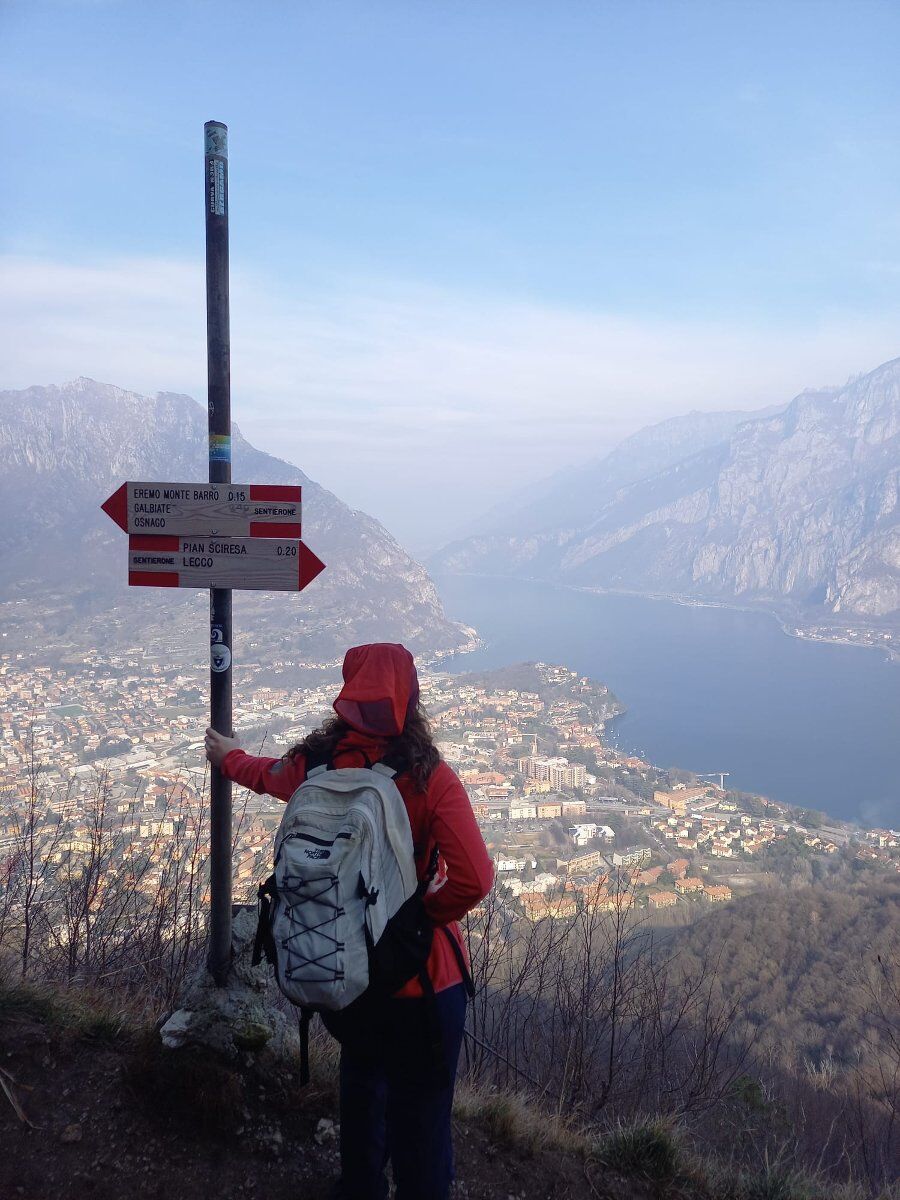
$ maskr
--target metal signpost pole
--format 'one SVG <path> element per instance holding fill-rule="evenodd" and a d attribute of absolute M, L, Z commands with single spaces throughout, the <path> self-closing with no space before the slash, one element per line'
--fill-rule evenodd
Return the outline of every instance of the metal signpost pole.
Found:
<path fill-rule="evenodd" d="M 301 538 L 301 486 L 231 483 L 228 191 L 227 126 L 213 120 L 205 124 L 205 196 L 209 468 L 207 484 L 131 480 L 120 485 L 100 506 L 129 536 L 128 585 L 210 589 L 210 657 L 211 727 L 225 736 L 232 736 L 232 589 L 303 591 L 326 567 Z M 210 877 L 211 909 L 207 965 L 218 986 L 225 986 L 231 965 L 232 907 L 232 784 L 213 766 L 210 771 Z"/>
<path fill-rule="evenodd" d="M 209 483 L 231 483 L 228 191 L 227 127 L 218 121 L 205 123 L 206 253 L 209 463 Z M 208 967 L 219 986 L 225 983 L 231 957 L 232 803 L 231 784 L 216 767 L 211 767 L 211 841 L 210 870 L 211 904 Z M 232 590 L 213 587 L 210 591 L 211 726 L 226 736 L 232 736 Z"/>

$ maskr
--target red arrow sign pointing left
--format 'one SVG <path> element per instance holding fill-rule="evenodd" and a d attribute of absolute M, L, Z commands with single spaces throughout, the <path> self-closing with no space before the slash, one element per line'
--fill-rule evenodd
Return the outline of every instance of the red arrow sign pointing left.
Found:
<path fill-rule="evenodd" d="M 128 481 L 100 506 L 123 530 L 132 535 L 164 536 L 169 535 L 216 535 L 228 537 L 301 538 L 301 485 L 271 485 L 267 484 L 142 482 Z"/>
<path fill-rule="evenodd" d="M 122 484 L 101 506 L 102 510 L 116 522 L 124 532 L 128 532 L 128 515 L 127 484 Z"/>

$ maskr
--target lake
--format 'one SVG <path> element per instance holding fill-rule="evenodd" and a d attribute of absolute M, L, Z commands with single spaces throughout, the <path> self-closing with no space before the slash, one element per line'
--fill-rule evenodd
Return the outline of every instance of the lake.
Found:
<path fill-rule="evenodd" d="M 466 576 L 438 576 L 436 582 L 448 615 L 476 627 L 486 644 L 479 651 L 447 660 L 455 672 L 535 660 L 564 664 L 609 686 L 629 710 L 611 726 L 610 736 L 621 749 L 640 753 L 655 764 L 705 772 L 729 772 L 728 785 L 878 826 L 900 826 L 900 667 L 873 649 L 809 642 L 788 636 L 768 614 L 691 606 L 629 596 L 591 594 L 545 584 Z"/>

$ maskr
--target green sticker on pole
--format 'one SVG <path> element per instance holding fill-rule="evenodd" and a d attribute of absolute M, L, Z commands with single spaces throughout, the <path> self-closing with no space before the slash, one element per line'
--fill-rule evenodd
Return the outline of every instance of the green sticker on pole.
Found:
<path fill-rule="evenodd" d="M 230 435 L 217 434 L 209 434 L 209 462 L 231 462 L 231 439 Z"/>

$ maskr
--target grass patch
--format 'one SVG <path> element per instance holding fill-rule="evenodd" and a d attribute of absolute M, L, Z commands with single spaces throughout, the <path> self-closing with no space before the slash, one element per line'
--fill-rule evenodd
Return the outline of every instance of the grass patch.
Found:
<path fill-rule="evenodd" d="M 742 1200 L 814 1200 L 806 1180 L 794 1172 L 775 1169 L 765 1171 L 757 1175 L 743 1178 L 739 1184 L 739 1195 Z"/>
<path fill-rule="evenodd" d="M 456 1089 L 454 1101 L 454 1113 L 458 1119 L 475 1126 L 499 1146 L 509 1148 L 529 1157 L 539 1150 L 555 1151 L 585 1157 L 590 1153 L 591 1144 L 581 1131 L 560 1117 L 542 1111 L 522 1095 L 494 1090 L 482 1090 L 461 1084 Z"/>
<path fill-rule="evenodd" d="M 629 1126 L 623 1126 L 601 1138 L 594 1150 L 594 1156 L 598 1162 L 621 1175 L 639 1178 L 656 1183 L 668 1182 L 675 1178 L 681 1166 L 681 1158 L 675 1137 L 670 1129 L 661 1122 L 644 1122 Z"/>
<path fill-rule="evenodd" d="M 792 1169 L 782 1162 L 768 1163 L 759 1171 L 740 1168 L 716 1158 L 708 1157 L 690 1159 L 689 1174 L 699 1193 L 714 1200 L 874 1200 L 872 1191 L 853 1183 L 840 1183 Z M 900 1200 L 900 1194 L 887 1192 L 878 1195 L 878 1200 Z"/>
<path fill-rule="evenodd" d="M 77 988 L 65 989 L 21 981 L 16 982 L 0 981 L 0 1012 L 6 1021 L 31 1021 L 53 1028 L 70 1035 L 111 1043 L 122 1040 L 134 1031 L 130 1013 L 112 1004 L 108 996 Z"/>
<path fill-rule="evenodd" d="M 835 1183 L 819 1178 L 814 1178 L 797 1171 L 777 1166 L 768 1166 L 760 1172 L 740 1175 L 734 1190 L 735 1200 L 871 1200 L 871 1191 L 851 1183 L 845 1184 Z M 889 1200 L 898 1193 L 886 1191 L 880 1194 L 882 1200 Z"/>
<path fill-rule="evenodd" d="M 0 981 L 0 1012 L 5 1020 L 29 1020 L 44 1024 L 53 1025 L 58 1023 L 60 1013 L 57 995 L 48 989 L 25 983 L 14 984 Z"/>
<path fill-rule="evenodd" d="M 479 1116 L 481 1126 L 492 1140 L 502 1145 L 520 1145 L 528 1140 L 528 1127 L 531 1123 L 526 1109 L 513 1096 L 499 1093 L 485 1096 L 481 1105 Z"/>
<path fill-rule="evenodd" d="M 337 1105 L 339 1089 L 340 1044 L 324 1029 L 320 1022 L 315 1022 L 310 1031 L 309 1058 L 310 1081 L 300 1094 L 304 1105 L 310 1107 L 324 1099 Z M 300 1066 L 298 1054 L 293 1061 L 286 1060 L 299 1077 Z"/>

